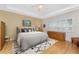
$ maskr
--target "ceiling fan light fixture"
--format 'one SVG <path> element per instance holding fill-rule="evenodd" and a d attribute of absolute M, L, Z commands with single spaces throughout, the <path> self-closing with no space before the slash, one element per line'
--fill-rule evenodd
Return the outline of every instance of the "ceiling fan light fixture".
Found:
<path fill-rule="evenodd" d="M 41 9 L 43 8 L 43 5 L 39 5 L 38 8 Z"/>

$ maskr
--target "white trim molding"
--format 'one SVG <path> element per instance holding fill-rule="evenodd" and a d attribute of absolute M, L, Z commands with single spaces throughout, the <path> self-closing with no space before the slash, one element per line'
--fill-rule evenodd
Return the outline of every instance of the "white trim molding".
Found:
<path fill-rule="evenodd" d="M 7 4 L 3 4 L 1 5 L 0 6 L 0 10 L 8 11 L 11 12 L 16 13 L 27 16 L 30 16 L 42 19 L 45 19 L 52 16 L 56 16 L 61 14 L 69 12 L 74 11 L 78 9 L 79 9 L 79 5 L 77 4 L 75 4 L 71 6 L 58 10 L 53 12 L 52 10 L 52 12 L 47 14 L 43 16 L 42 14 L 42 16 L 37 14 L 31 13 L 33 12 L 23 11 L 21 8 L 21 10 L 15 7 L 11 7 L 6 5 Z"/>

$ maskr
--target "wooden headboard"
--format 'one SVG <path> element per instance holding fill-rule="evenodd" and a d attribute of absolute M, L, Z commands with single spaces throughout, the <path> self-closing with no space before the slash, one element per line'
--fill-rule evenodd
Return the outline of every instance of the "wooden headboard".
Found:
<path fill-rule="evenodd" d="M 55 39 L 61 41 L 65 41 L 65 32 L 58 32 L 52 31 L 48 31 L 48 34 L 49 38 Z"/>

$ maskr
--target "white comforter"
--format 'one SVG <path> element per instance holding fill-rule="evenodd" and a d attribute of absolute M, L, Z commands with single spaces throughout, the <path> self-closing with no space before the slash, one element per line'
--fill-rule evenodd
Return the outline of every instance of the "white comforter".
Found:
<path fill-rule="evenodd" d="M 47 39 L 48 41 L 48 35 L 46 33 L 42 32 L 25 32 L 27 33 L 23 32 L 25 33 L 19 33 L 18 36 L 17 42 L 20 48 L 24 50 L 28 49 L 34 46 L 46 41 Z"/>

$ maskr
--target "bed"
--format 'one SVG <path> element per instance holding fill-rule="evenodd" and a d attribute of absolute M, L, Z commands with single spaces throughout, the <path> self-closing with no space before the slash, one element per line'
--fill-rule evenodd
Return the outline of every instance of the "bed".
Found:
<path fill-rule="evenodd" d="M 42 32 L 38 32 L 34 31 L 36 32 L 27 32 L 19 33 L 18 36 L 17 42 L 19 47 L 23 50 L 27 50 L 27 49 L 42 43 L 48 40 L 48 35 L 46 33 Z"/>
<path fill-rule="evenodd" d="M 23 50 L 19 48 L 17 43 L 16 42 L 15 40 L 14 45 L 13 49 L 15 54 L 42 54 L 42 52 L 52 46 L 57 42 L 59 41 L 49 38 L 48 39 L 48 40 L 42 43 L 32 47 L 26 50 Z"/>
<path fill-rule="evenodd" d="M 43 51 L 54 45 L 57 41 L 58 42 L 59 41 L 54 39 L 56 39 L 56 36 L 55 38 L 53 37 L 54 38 L 49 38 L 47 33 L 35 31 L 33 28 L 34 31 L 26 32 L 24 32 L 27 31 L 26 29 L 25 31 L 23 30 L 23 32 L 20 32 L 18 29 L 17 39 L 18 40 L 14 41 L 14 53 L 21 54 L 41 54 L 42 52 Z M 61 34 L 61 33 L 58 35 L 63 35 L 65 34 Z M 20 30 L 21 30 L 21 29 L 20 28 Z M 57 39 L 58 39 L 59 38 L 57 38 Z"/>

